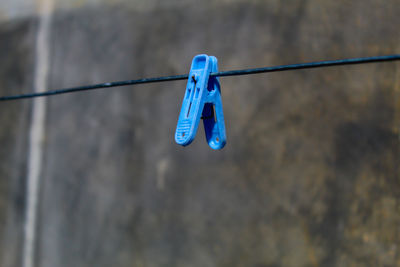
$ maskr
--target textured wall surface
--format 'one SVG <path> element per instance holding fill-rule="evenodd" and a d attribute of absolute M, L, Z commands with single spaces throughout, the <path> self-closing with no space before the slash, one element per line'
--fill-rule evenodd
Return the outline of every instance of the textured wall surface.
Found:
<path fill-rule="evenodd" d="M 35 257 L 36 266 L 250 266 L 254 267 L 301 266 L 400 266 L 400 135 L 400 63 L 383 63 L 226 78 L 221 78 L 221 82 L 228 142 L 223 151 L 213 151 L 206 145 L 202 125 L 193 144 L 184 148 L 175 145 L 173 137 L 186 82 L 181 81 L 57 96 L 48 99 L 47 106 Z M 298 1 L 221 1 L 187 2 L 173 1 L 158 5 L 153 1 L 136 3 L 93 3 L 55 9 L 51 23 L 49 88 L 59 88 L 84 84 L 188 72 L 192 57 L 200 52 L 217 56 L 222 70 L 349 57 L 400 53 L 399 39 L 400 7 L 397 0 L 341 1 L 302 0 Z M 20 266 L 24 219 L 27 149 L 31 101 L 0 103 L 0 266 Z M 29 17 L 9 19 L 0 24 L 0 90 L 1 95 L 31 90 L 37 18 L 34 11 Z"/>
<path fill-rule="evenodd" d="M 0 137 L 0 246 L 0 266 L 20 266 L 21 259 L 20 255 L 22 248 L 25 202 L 26 165 L 27 157 L 27 133 L 29 126 L 29 118 L 30 102 L 3 103 L 0 106 L 0 120 L 1 124 Z M 0 94 L 3 95 L 17 93 L 29 92 L 32 83 L 33 61 L 34 60 L 32 42 L 34 42 L 35 36 L 36 24 L 34 20 L 19 22 L 11 22 L 0 25 Z"/>

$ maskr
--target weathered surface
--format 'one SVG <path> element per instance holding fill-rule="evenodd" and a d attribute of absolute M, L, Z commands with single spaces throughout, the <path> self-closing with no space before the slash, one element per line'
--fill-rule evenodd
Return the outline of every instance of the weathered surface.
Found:
<path fill-rule="evenodd" d="M 399 63 L 385 63 L 228 78 L 221 79 L 228 138 L 227 146 L 221 151 L 213 151 L 206 145 L 201 127 L 195 142 L 187 148 L 178 147 L 172 140 L 186 82 L 175 82 L 65 95 L 49 99 L 46 133 L 45 160 L 41 200 L 37 254 L 37 266 L 248 266 L 261 267 L 284 266 L 399 266 L 400 180 L 399 174 L 400 76 Z M 398 53 L 399 6 L 397 1 L 337 1 L 308 1 L 278 1 L 245 3 L 211 2 L 201 5 L 189 4 L 147 9 L 143 11 L 102 6 L 57 12 L 52 26 L 50 87 L 54 88 L 98 82 L 187 72 L 192 57 L 200 52 L 218 56 L 221 70 L 357 56 Z M 25 161 L 22 154 L 12 162 Z"/>
<path fill-rule="evenodd" d="M 1 124 L 0 137 L 0 246 L 0 265 L 5 267 L 14 266 L 20 266 L 20 255 L 22 247 L 25 201 L 25 183 L 27 151 L 27 141 L 29 126 L 29 117 L 30 103 L 26 101 L 15 103 L 2 103 L 0 106 L 0 120 Z M 34 57 L 32 43 L 35 38 L 35 30 L 33 21 L 16 21 L 0 25 L 0 94 L 3 95 L 28 92 L 32 84 L 33 61 Z"/>

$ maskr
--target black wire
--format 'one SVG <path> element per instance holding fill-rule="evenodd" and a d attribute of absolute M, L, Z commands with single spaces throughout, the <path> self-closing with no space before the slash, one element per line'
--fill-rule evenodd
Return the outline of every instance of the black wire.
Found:
<path fill-rule="evenodd" d="M 254 74 L 260 73 L 275 72 L 293 70 L 314 68 L 335 66 L 344 65 L 350 65 L 370 63 L 393 61 L 400 60 L 400 54 L 392 55 L 371 57 L 344 59 L 313 62 L 268 67 L 247 69 L 226 71 L 211 73 L 210 76 L 216 76 L 220 77 L 229 76 L 234 76 Z M 37 93 L 23 94 L 0 97 L 0 101 L 5 101 L 30 98 L 48 96 L 83 91 L 105 88 L 124 86 L 139 84 L 171 81 L 180 80 L 184 80 L 188 78 L 188 74 L 181 75 L 169 76 L 142 79 L 121 81 L 105 83 L 61 89 Z"/>
<path fill-rule="evenodd" d="M 344 65 L 350 65 L 370 63 L 383 62 L 400 60 L 400 54 L 395 55 L 379 56 L 373 57 L 355 58 L 335 60 L 322 61 L 296 64 L 275 66 L 269 67 L 257 68 L 241 70 L 224 71 L 216 73 L 211 73 L 211 76 L 217 76 L 221 77 L 226 76 L 233 76 L 253 74 L 261 73 L 274 72 L 293 70 L 314 68 L 335 66 Z"/>
<path fill-rule="evenodd" d="M 131 80 L 112 82 L 90 85 L 61 89 L 48 91 L 37 93 L 24 94 L 0 97 L 0 101 L 5 101 L 22 99 L 38 97 L 49 96 L 70 93 L 74 92 L 91 90 L 105 88 L 124 86 L 132 85 L 136 84 L 153 83 L 158 82 L 179 80 L 183 80 L 188 78 L 188 73 L 183 75 L 169 76 L 163 77 L 147 78 L 135 80 Z"/>

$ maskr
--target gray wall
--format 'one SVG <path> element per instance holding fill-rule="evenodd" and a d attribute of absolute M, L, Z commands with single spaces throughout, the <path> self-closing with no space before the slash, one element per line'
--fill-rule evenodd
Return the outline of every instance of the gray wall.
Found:
<path fill-rule="evenodd" d="M 400 78 L 399 63 L 383 63 L 228 78 L 221 78 L 228 143 L 222 151 L 213 151 L 206 145 L 202 125 L 193 144 L 184 148 L 174 144 L 174 133 L 185 86 L 184 81 L 103 90 L 52 97 L 47 99 L 43 162 L 41 167 L 35 260 L 36 266 L 246 266 L 262 267 L 285 266 L 394 266 L 400 264 L 400 183 L 399 166 Z M 59 88 L 77 85 L 188 72 L 192 57 L 200 52 L 217 56 L 222 70 L 338 58 L 399 53 L 400 4 L 395 0 L 324 1 L 304 0 L 300 1 L 209 1 L 166 4 L 137 8 L 131 3 L 81 5 L 77 8 L 55 8 L 50 29 L 50 53 L 49 88 Z M 0 103 L 0 266 L 21 266 L 27 196 L 26 183 L 32 101 Z M 31 91 L 33 82 L 38 16 L 34 13 L 10 18 L 0 23 L 0 95 Z"/>

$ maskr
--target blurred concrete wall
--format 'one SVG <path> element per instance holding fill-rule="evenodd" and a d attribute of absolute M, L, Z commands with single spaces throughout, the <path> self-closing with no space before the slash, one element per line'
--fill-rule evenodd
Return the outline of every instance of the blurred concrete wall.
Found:
<path fill-rule="evenodd" d="M 221 79 L 228 143 L 222 151 L 213 151 L 206 145 L 201 126 L 195 142 L 185 149 L 176 145 L 173 138 L 185 86 L 184 81 L 130 87 L 57 96 L 40 103 L 28 100 L 0 104 L 0 266 L 26 266 L 30 259 L 33 266 L 247 266 L 262 267 L 285 266 L 400 266 L 400 177 L 399 173 L 400 77 L 399 63 L 384 63 L 227 78 Z M 186 73 L 195 54 L 205 53 L 217 56 L 222 70 L 339 58 L 400 53 L 399 38 L 400 6 L 397 0 L 318 1 L 314 0 L 286 1 L 138 1 L 55 1 L 46 39 L 49 67 L 45 74 L 48 89 L 134 78 Z M 32 92 L 43 59 L 37 37 L 43 27 L 43 1 L 34 2 L 6 0 L 0 3 L 0 95 Z M 37 191 L 27 190 L 32 166 L 32 129 L 39 126 L 33 114 L 40 104 L 44 106 L 44 123 L 38 144 L 43 153 L 35 167 L 39 174 Z M 32 192 L 36 192 L 37 201 L 32 254 L 26 253 L 28 213 Z"/>

